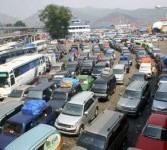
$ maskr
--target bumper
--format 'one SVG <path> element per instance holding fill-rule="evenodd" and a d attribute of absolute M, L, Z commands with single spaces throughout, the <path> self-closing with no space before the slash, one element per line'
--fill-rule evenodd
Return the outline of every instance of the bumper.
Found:
<path fill-rule="evenodd" d="M 95 96 L 98 98 L 107 98 L 107 94 L 101 94 L 95 93 Z"/>
<path fill-rule="evenodd" d="M 117 107 L 117 110 L 122 112 L 126 114 L 127 115 L 132 116 L 136 116 L 137 114 L 137 110 L 129 110 L 131 109 L 127 110 L 123 109 L 124 108 Z"/>
<path fill-rule="evenodd" d="M 56 128 L 60 133 L 68 135 L 77 135 L 78 133 L 78 132 L 77 128 L 67 128 L 56 125 L 55 126 Z"/>

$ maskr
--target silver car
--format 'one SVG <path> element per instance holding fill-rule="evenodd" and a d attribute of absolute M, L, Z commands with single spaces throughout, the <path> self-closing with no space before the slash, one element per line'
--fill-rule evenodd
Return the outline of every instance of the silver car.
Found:
<path fill-rule="evenodd" d="M 160 82 L 159 87 L 155 94 L 152 106 L 152 111 L 167 113 L 167 83 L 161 83 Z"/>
<path fill-rule="evenodd" d="M 94 99 L 94 93 L 89 91 L 85 91 L 76 95 L 67 103 L 66 104 L 62 111 L 56 120 L 55 125 L 55 126 L 58 130 L 61 133 L 71 135 L 78 135 L 82 132 L 85 127 L 89 122 L 90 121 L 97 116 L 98 112 L 98 101 L 95 97 Z"/>
<path fill-rule="evenodd" d="M 123 112 L 128 115 L 136 116 L 140 114 L 141 113 L 141 109 L 149 100 L 150 93 L 150 89 L 147 81 L 133 81 L 125 90 L 124 94 L 121 97 L 117 103 L 117 108 L 118 110 Z"/>

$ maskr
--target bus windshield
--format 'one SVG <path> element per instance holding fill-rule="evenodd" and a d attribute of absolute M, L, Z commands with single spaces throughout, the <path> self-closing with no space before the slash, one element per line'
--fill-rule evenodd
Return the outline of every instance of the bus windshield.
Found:
<path fill-rule="evenodd" d="M 6 72 L 0 72 L 0 88 L 10 87 L 9 86 L 9 84 L 7 78 L 8 80 L 8 73 Z"/>

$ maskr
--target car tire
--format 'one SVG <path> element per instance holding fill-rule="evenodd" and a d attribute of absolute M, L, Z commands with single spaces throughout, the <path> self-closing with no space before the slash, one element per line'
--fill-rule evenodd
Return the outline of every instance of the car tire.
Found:
<path fill-rule="evenodd" d="M 78 132 L 78 136 L 83 132 L 84 128 L 84 127 L 85 126 L 81 125 Z"/>

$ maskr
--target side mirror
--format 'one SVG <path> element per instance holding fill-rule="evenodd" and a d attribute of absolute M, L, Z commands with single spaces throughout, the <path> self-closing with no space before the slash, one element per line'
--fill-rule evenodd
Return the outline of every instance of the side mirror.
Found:
<path fill-rule="evenodd" d="M 88 114 L 87 110 L 85 113 L 84 111 L 84 115 L 87 116 Z"/>

